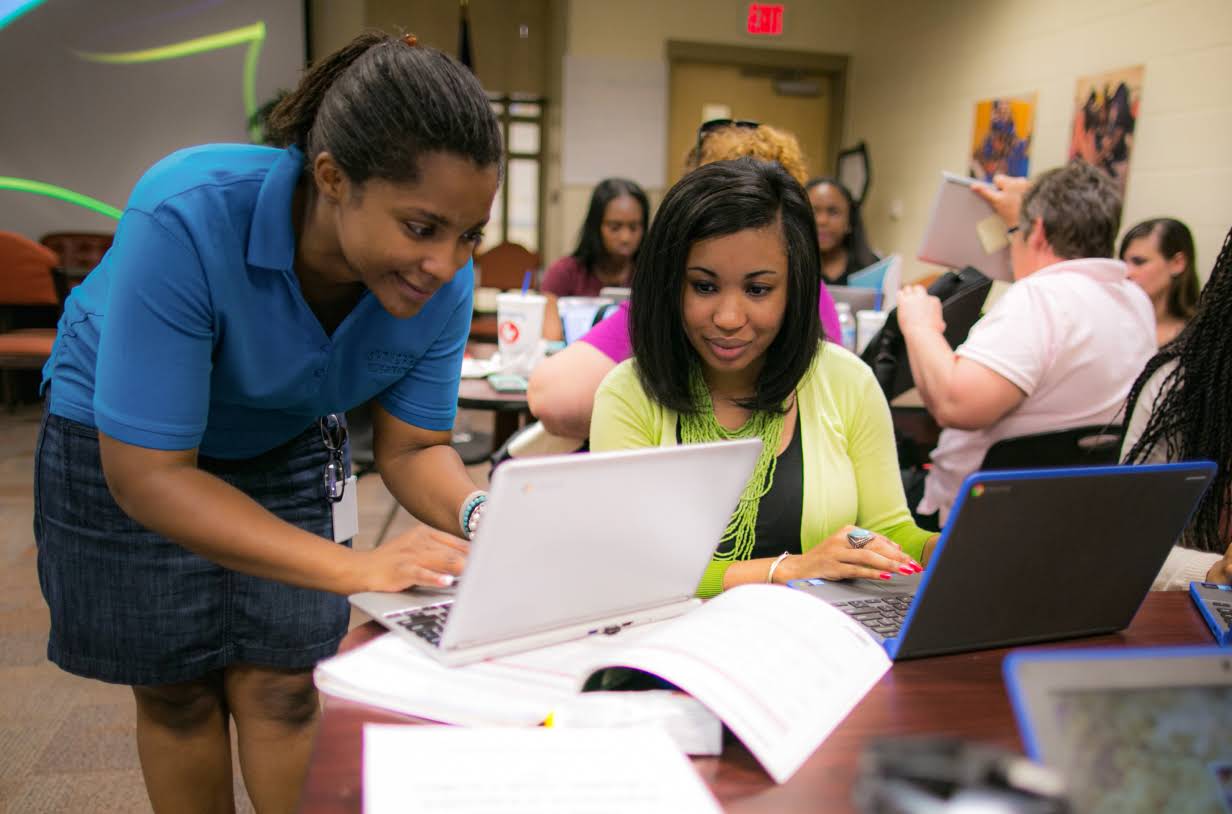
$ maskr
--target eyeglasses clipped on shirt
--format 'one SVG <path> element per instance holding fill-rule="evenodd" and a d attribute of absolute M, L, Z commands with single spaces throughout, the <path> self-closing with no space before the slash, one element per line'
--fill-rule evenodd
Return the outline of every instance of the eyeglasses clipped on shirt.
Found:
<path fill-rule="evenodd" d="M 757 121 L 738 119 L 722 118 L 709 120 L 700 125 L 697 132 L 697 139 L 695 147 L 695 155 L 700 159 L 703 141 L 708 134 L 717 130 L 727 127 L 734 127 L 748 129 L 756 129 L 761 125 Z"/>
<path fill-rule="evenodd" d="M 319 419 L 318 423 L 324 445 L 329 454 L 329 459 L 325 468 L 324 479 L 327 497 L 331 502 L 336 503 L 341 501 L 345 493 L 346 479 L 344 464 L 344 452 L 348 438 L 347 426 L 338 414 L 329 414 Z"/>

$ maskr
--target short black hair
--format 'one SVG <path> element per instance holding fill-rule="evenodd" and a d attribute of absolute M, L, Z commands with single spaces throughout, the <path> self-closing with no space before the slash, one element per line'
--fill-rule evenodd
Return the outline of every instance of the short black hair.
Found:
<path fill-rule="evenodd" d="M 377 32 L 361 33 L 346 46 L 310 67 L 297 88 L 275 106 L 266 127 L 268 141 L 278 146 L 297 145 L 305 155 L 307 168 L 321 152 L 328 152 L 356 186 L 373 177 L 393 182 L 413 182 L 419 179 L 420 160 L 426 153 L 443 152 L 470 159 L 478 168 L 499 165 L 503 155 L 500 127 L 487 96 L 472 73 L 451 57 L 434 48 L 416 44 L 412 36 L 400 38 Z"/>
<path fill-rule="evenodd" d="M 642 213 L 641 219 L 644 238 L 648 227 L 649 217 L 649 205 L 647 197 L 642 188 L 634 181 L 620 178 L 608 178 L 600 182 L 593 190 L 585 220 L 581 228 L 577 245 L 572 254 L 589 273 L 606 258 L 607 253 L 603 240 L 601 228 L 607 205 L 614 199 L 624 196 L 632 197 L 640 204 Z M 641 248 L 640 244 L 634 255 L 634 263 Z"/>
<path fill-rule="evenodd" d="M 803 187 L 777 163 L 745 158 L 711 163 L 687 174 L 668 191 L 643 242 L 632 284 L 630 334 L 638 377 L 647 393 L 663 406 L 681 413 L 698 412 L 689 389 L 690 370 L 700 361 L 685 332 L 682 305 L 687 258 L 691 247 L 699 241 L 778 224 L 781 230 L 788 268 L 786 311 L 778 334 L 767 349 L 753 397 L 740 404 L 746 409 L 779 412 L 813 362 L 822 338 L 818 306 L 821 279 L 819 250 L 811 207 Z"/>

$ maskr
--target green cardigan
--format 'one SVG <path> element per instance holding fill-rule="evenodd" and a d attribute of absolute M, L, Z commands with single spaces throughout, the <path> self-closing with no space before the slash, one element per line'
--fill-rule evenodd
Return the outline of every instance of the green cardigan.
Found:
<path fill-rule="evenodd" d="M 877 532 L 899 544 L 911 556 L 919 560 L 930 533 L 916 526 L 907 508 L 901 481 L 889 407 L 869 368 L 859 358 L 834 343 L 822 343 L 812 367 L 797 387 L 803 460 L 803 509 L 801 519 L 801 548 L 805 552 L 848 523 Z M 653 401 L 639 383 L 633 360 L 624 361 L 607 375 L 597 392 L 590 433 L 590 450 L 597 451 L 676 445 L 677 414 Z M 730 561 L 715 560 L 707 567 L 698 589 L 699 597 L 719 594 Z"/>

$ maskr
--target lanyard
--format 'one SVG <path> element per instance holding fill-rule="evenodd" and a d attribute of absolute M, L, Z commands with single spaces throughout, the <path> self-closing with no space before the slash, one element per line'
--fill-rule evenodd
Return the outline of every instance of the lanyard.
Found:
<path fill-rule="evenodd" d="M 346 425 L 338 414 L 330 414 L 318 419 L 324 445 L 329 452 L 329 460 L 325 468 L 324 479 L 327 497 L 331 502 L 336 503 L 342 500 L 345 491 L 346 479 L 344 468 L 344 449 L 348 438 Z"/>

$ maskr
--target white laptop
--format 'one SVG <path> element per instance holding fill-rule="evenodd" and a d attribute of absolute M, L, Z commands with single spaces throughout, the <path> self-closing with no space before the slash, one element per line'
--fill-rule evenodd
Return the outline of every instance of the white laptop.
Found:
<path fill-rule="evenodd" d="M 762 447 L 759 438 L 736 441 L 602 453 L 563 455 L 508 461 L 494 472 L 487 506 L 463 576 L 451 598 L 430 590 L 352 594 L 351 603 L 400 636 L 448 665 L 458 665 L 590 635 L 618 633 L 631 625 L 670 618 L 697 606 L 694 592 L 738 502 Z"/>
<path fill-rule="evenodd" d="M 1065 777 L 1074 811 L 1127 814 L 1167 812 L 1232 813 L 1232 655 L 1218 647 L 1107 648 L 1091 649 L 1014 651 L 1003 663 L 1005 678 L 1028 755 L 1060 771 Z"/>
<path fill-rule="evenodd" d="M 975 180 L 945 172 L 933 202 L 928 225 L 917 257 L 922 261 L 956 269 L 972 266 L 992 280 L 1012 281 L 1007 226 L 988 204 L 971 190 Z"/>

